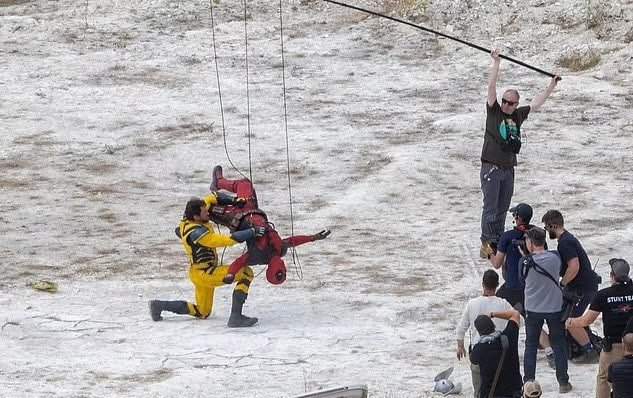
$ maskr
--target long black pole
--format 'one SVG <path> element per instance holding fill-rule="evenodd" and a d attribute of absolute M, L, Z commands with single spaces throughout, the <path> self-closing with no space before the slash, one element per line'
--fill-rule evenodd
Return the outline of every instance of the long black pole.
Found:
<path fill-rule="evenodd" d="M 480 46 L 452 36 L 403 20 L 389 16 L 376 12 L 333 0 L 323 0 L 323 1 L 367 13 L 372 15 L 384 18 L 400 23 L 440 36 L 466 45 L 487 53 L 491 53 L 492 50 Z M 556 77 L 557 75 L 543 70 L 507 56 L 500 54 L 499 57 L 522 66 L 551 77 Z"/>

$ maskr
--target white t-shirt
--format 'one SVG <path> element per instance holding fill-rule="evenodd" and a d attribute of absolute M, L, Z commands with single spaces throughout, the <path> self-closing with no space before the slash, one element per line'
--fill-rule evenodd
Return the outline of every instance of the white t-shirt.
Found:
<path fill-rule="evenodd" d="M 463 313 L 460 321 L 457 327 L 457 340 L 463 340 L 466 332 L 470 327 L 471 333 L 471 337 L 470 346 L 473 347 L 479 341 L 480 337 L 474 325 L 475 318 L 480 315 L 488 315 L 492 312 L 500 312 L 512 310 L 512 307 L 505 299 L 494 296 L 479 296 L 468 301 Z M 493 318 L 496 330 L 503 331 L 507 324 L 507 320 L 497 318 Z"/>

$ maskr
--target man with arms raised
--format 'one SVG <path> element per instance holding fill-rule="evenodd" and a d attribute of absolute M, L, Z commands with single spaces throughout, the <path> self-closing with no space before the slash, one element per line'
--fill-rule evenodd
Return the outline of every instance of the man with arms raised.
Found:
<path fill-rule="evenodd" d="M 538 111 L 555 88 L 559 77 L 553 77 L 549 85 L 545 91 L 534 98 L 529 106 L 519 106 L 520 97 L 517 89 L 508 89 L 503 93 L 501 105 L 497 101 L 497 92 L 496 88 L 499 72 L 500 59 L 498 50 L 494 50 L 491 54 L 493 61 L 490 72 L 488 88 L 486 125 L 481 158 L 482 164 L 480 172 L 480 179 L 483 196 L 483 206 L 481 224 L 481 247 L 480 254 L 482 258 L 486 258 L 493 254 L 500 237 L 504 230 L 505 218 L 511 202 L 514 186 L 514 168 L 517 164 L 517 154 L 520 149 L 521 140 L 520 127 L 530 113 Z"/>

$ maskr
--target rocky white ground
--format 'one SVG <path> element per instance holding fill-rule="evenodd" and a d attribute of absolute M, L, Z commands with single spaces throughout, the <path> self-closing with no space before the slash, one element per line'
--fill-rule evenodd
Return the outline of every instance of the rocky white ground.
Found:
<path fill-rule="evenodd" d="M 488 265 L 477 257 L 481 200 L 478 178 L 489 55 L 394 23 L 315 1 L 283 2 L 286 90 L 295 233 L 313 233 L 326 226 L 334 231 L 330 239 L 300 249 L 301 271 L 293 263 L 289 281 L 278 288 L 257 277 L 246 311 L 261 318 L 257 327 L 247 330 L 227 330 L 230 289 L 220 291 L 213 317 L 205 321 L 173 316 L 158 324 L 150 321 L 145 303 L 152 298 L 192 299 L 184 256 L 173 233 L 187 198 L 207 192 L 211 167 L 219 163 L 235 178 L 224 151 L 208 1 L 9 1 L 0 1 L 0 236 L 0 342 L 0 396 L 13 397 L 288 397 L 307 391 L 347 384 L 368 384 L 371 397 L 431 397 L 432 376 L 450 365 L 470 394 L 468 365 L 454 358 L 454 327 L 465 301 L 478 293 L 481 274 Z M 633 229 L 632 170 L 632 2 L 566 1 L 493 2 L 436 0 L 412 10 L 402 1 L 354 3 L 390 12 L 488 47 L 497 46 L 508 54 L 565 76 L 553 96 L 523 127 L 527 137 L 517 170 L 515 200 L 533 204 L 537 219 L 549 208 L 560 208 L 606 279 L 608 257 L 632 258 Z M 284 235 L 290 234 L 282 92 L 279 3 L 258 0 L 248 4 L 249 79 L 253 177 L 261 203 Z M 221 2 L 215 8 L 217 50 L 228 150 L 237 167 L 248 173 L 248 149 L 243 2 Z M 546 86 L 549 78 L 503 62 L 500 88 L 519 87 L 524 104 Z M 593 397 L 595 366 L 570 366 L 573 397 Z M 554 374 L 540 358 L 537 373 L 549 397 L 557 397 Z M 55 280 L 61 289 L 55 295 L 36 291 L 27 285 L 40 279 Z M 240 248 L 226 252 L 228 260 L 240 253 Z"/>

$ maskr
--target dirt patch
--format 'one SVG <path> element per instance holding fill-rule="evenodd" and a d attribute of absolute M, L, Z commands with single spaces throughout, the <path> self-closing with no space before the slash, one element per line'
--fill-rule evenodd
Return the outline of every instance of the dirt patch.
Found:
<path fill-rule="evenodd" d="M 22 4 L 30 2 L 32 2 L 33 1 L 25 0 L 0 0 L 0 7 L 4 7 Z"/>

